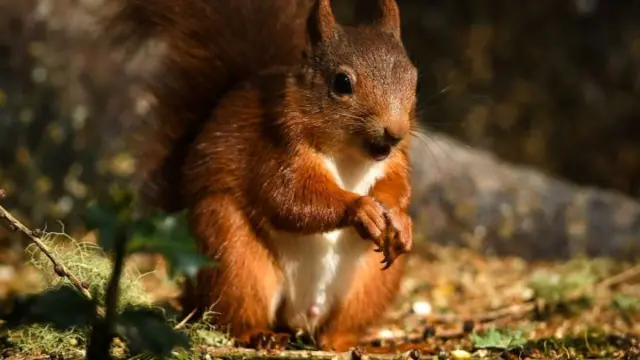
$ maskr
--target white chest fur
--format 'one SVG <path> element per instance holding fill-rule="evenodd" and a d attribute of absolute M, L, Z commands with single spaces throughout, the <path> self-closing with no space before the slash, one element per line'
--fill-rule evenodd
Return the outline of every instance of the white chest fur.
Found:
<path fill-rule="evenodd" d="M 310 331 L 324 318 L 336 301 L 345 295 L 354 272 L 361 263 L 362 255 L 370 249 L 370 244 L 359 236 L 355 230 L 348 228 L 330 232 L 302 236 L 288 233 L 272 233 L 273 244 L 284 274 L 284 279 L 281 290 L 273 300 L 271 311 L 272 319 L 278 306 L 282 300 L 284 307 L 284 316 L 289 326 Z M 385 162 L 372 162 L 350 161 L 325 157 L 324 162 L 327 169 L 333 176 L 337 184 L 344 189 L 364 196 L 384 173 Z"/>

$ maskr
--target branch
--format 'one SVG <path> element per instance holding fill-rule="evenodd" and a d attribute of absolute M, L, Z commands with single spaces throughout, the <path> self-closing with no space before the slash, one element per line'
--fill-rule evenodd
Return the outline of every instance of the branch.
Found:
<path fill-rule="evenodd" d="M 175 326 L 174 325 L 174 330 L 178 330 L 184 327 L 188 322 L 196 313 L 196 310 L 198 309 L 193 309 L 186 317 Z"/>
<path fill-rule="evenodd" d="M 84 283 L 83 285 L 81 280 L 72 273 L 61 261 L 56 258 L 44 243 L 41 238 L 43 232 L 39 230 L 31 230 L 14 217 L 4 207 L 0 206 L 0 220 L 4 220 L 8 223 L 9 227 L 12 231 L 18 231 L 26 235 L 50 260 L 54 266 L 55 273 L 61 277 L 65 277 L 71 281 L 74 286 L 88 298 L 92 297 Z M 0 193 L 6 196 L 6 192 L 0 189 Z M 0 199 L 4 197 L 5 196 L 1 196 Z"/>
<path fill-rule="evenodd" d="M 57 275 L 69 279 L 72 284 L 85 296 L 89 299 L 93 299 L 88 290 L 88 286 L 85 284 L 76 276 L 58 259 L 57 259 L 44 243 L 41 238 L 42 234 L 42 230 L 31 230 L 14 217 L 10 212 L 0 205 L 0 220 L 5 220 L 10 230 L 20 232 L 27 236 L 49 259 L 53 265 Z M 0 189 L 0 200 L 6 198 L 6 192 L 4 189 Z M 97 311 L 100 316 L 104 316 L 104 310 L 98 306 Z"/>

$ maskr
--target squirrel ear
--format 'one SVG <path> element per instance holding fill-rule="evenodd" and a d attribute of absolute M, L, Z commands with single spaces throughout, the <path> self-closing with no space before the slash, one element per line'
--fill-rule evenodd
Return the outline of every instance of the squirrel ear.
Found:
<path fill-rule="evenodd" d="M 400 12 L 396 0 L 358 0 L 356 3 L 355 13 L 359 22 L 371 24 L 391 33 L 398 38 L 400 38 Z"/>
<path fill-rule="evenodd" d="M 335 34 L 336 26 L 336 21 L 331 7 L 330 0 L 316 0 L 311 11 L 308 23 L 308 30 L 311 42 L 315 44 L 328 40 Z"/>

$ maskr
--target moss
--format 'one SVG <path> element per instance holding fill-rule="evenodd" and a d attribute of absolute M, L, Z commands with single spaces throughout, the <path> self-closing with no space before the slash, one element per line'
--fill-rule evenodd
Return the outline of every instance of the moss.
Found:
<path fill-rule="evenodd" d="M 63 233 L 46 233 L 43 240 L 53 255 L 62 263 L 77 277 L 89 285 L 89 292 L 96 295 L 100 303 L 103 304 L 106 286 L 109 280 L 112 265 L 111 261 L 97 244 L 78 241 Z M 150 297 L 146 292 L 143 284 L 140 280 L 141 274 L 129 265 L 125 270 L 120 284 L 121 288 L 119 303 L 120 307 L 127 304 L 144 305 L 150 305 Z M 26 251 L 30 259 L 30 263 L 42 273 L 47 288 L 55 287 L 63 283 L 69 283 L 68 279 L 57 275 L 49 259 L 39 250 L 34 243 L 27 247 Z"/>
<path fill-rule="evenodd" d="M 8 340 L 13 346 L 14 353 L 34 356 L 48 354 L 56 354 L 81 353 L 86 342 L 86 334 L 80 331 L 72 331 L 60 332 L 48 326 L 34 325 L 7 332 Z"/>
<path fill-rule="evenodd" d="M 217 315 L 213 312 L 206 312 L 199 321 L 185 326 L 184 330 L 189 336 L 194 347 L 218 347 L 233 346 L 233 338 L 227 333 L 229 332 L 222 331 L 215 326 L 211 324 L 211 318 Z"/>
<path fill-rule="evenodd" d="M 93 243 L 78 241 L 63 233 L 46 233 L 42 239 L 54 257 L 66 266 L 80 280 L 89 284 L 89 292 L 98 299 L 99 303 L 103 304 L 106 286 L 110 276 L 112 263 L 99 246 Z M 33 356 L 45 354 L 60 354 L 82 356 L 88 336 L 85 330 L 79 329 L 61 332 L 47 326 L 33 325 L 9 331 L 7 337 L 13 349 L 12 354 Z M 183 331 L 188 334 L 194 347 L 204 349 L 213 347 L 230 346 L 234 343 L 228 334 L 217 329 L 209 321 L 215 313 L 206 313 L 200 321 L 184 326 Z M 119 306 L 131 305 L 154 306 L 140 279 L 141 275 L 133 266 L 127 266 L 121 280 L 121 289 Z M 34 245 L 29 245 L 26 250 L 30 263 L 42 274 L 43 288 L 54 288 L 70 281 L 57 275 L 49 259 Z M 126 352 L 123 345 L 119 341 L 115 341 L 113 351 L 116 358 L 122 358 Z M 187 355 L 186 351 L 176 352 L 175 356 Z M 169 320 L 175 324 L 177 320 Z"/>
<path fill-rule="evenodd" d="M 63 233 L 45 233 L 42 239 L 54 257 L 67 267 L 71 273 L 89 285 L 89 291 L 97 299 L 100 304 L 104 304 L 105 289 L 111 273 L 111 262 L 99 246 L 93 243 L 78 241 Z M 82 353 L 86 344 L 87 335 L 85 330 L 77 329 L 64 332 L 60 332 L 48 326 L 36 325 L 31 325 L 8 331 L 7 336 L 9 341 L 13 346 L 18 355 L 59 354 Z M 120 307 L 130 304 L 152 306 L 150 299 L 140 279 L 141 274 L 132 267 L 127 267 L 121 281 L 121 290 L 119 302 Z M 48 289 L 57 287 L 71 281 L 57 275 L 48 257 L 43 254 L 35 244 L 30 244 L 26 250 L 30 264 L 41 272 L 43 283 L 43 287 Z"/>

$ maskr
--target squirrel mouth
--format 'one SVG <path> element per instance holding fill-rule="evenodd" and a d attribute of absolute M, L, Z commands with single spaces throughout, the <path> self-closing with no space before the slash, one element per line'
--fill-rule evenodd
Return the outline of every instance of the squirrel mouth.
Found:
<path fill-rule="evenodd" d="M 373 159 L 377 161 L 381 161 L 386 159 L 390 154 L 392 149 L 391 145 L 384 142 L 367 142 L 365 145 L 366 150 Z"/>

